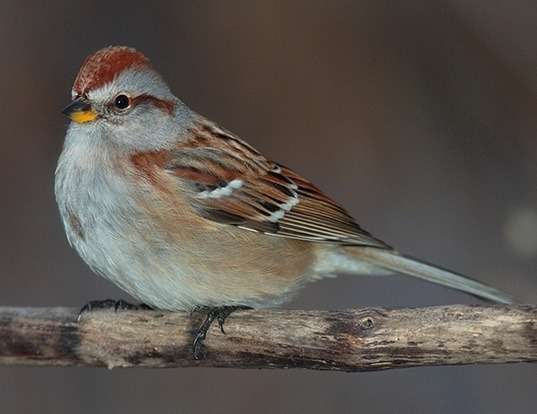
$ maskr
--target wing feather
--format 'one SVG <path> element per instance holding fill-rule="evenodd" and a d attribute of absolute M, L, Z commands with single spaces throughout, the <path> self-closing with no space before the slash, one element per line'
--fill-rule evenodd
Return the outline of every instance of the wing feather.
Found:
<path fill-rule="evenodd" d="M 310 241 L 389 248 L 385 243 L 375 238 L 361 228 L 347 212 L 306 179 L 288 168 L 268 160 L 251 147 L 232 134 L 212 124 L 205 122 L 191 131 L 192 135 L 191 139 L 179 145 L 172 153 L 171 159 L 165 167 L 168 172 L 176 176 L 187 191 L 190 203 L 195 210 L 206 219 L 272 235 Z"/>

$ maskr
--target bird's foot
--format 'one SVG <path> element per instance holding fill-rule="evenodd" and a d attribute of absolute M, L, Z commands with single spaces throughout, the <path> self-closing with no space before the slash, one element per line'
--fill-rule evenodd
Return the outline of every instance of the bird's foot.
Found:
<path fill-rule="evenodd" d="M 203 345 L 207 335 L 207 333 L 215 319 L 218 323 L 221 331 L 225 335 L 224 326 L 225 321 L 230 314 L 238 310 L 253 309 L 247 306 L 221 306 L 223 307 L 203 308 L 198 311 L 207 311 L 206 319 L 204 321 L 197 331 L 193 343 L 193 353 L 194 359 L 202 359 L 203 355 Z"/>
<path fill-rule="evenodd" d="M 95 310 L 104 309 L 114 309 L 115 312 L 122 310 L 152 310 L 152 308 L 145 304 L 132 304 L 122 299 L 117 300 L 109 299 L 104 300 L 98 300 L 90 301 L 83 306 L 80 310 L 77 317 L 77 322 L 79 321 L 84 313 L 90 312 Z"/>

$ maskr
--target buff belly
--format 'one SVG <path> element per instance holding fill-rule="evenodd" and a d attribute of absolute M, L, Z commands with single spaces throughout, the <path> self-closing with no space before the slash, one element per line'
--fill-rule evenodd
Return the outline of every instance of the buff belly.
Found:
<path fill-rule="evenodd" d="M 253 233 L 220 240 L 219 234 L 205 234 L 201 232 L 187 242 L 178 243 L 171 240 L 155 240 L 142 234 L 106 234 L 98 229 L 92 234 L 88 234 L 87 239 L 78 243 L 77 250 L 89 265 L 99 273 L 142 302 L 156 308 L 170 310 L 189 310 L 199 306 L 241 305 L 256 307 L 277 305 L 288 299 L 308 278 L 307 270 L 312 260 L 311 252 L 299 242 L 269 238 Z"/>

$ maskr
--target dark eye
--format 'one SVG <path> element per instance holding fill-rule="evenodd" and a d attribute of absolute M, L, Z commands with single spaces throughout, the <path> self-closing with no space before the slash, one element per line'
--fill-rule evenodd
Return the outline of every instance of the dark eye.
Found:
<path fill-rule="evenodd" d="M 129 107 L 130 105 L 130 101 L 129 97 L 123 94 L 121 94 L 117 96 L 114 101 L 114 104 L 117 109 L 123 110 Z"/>

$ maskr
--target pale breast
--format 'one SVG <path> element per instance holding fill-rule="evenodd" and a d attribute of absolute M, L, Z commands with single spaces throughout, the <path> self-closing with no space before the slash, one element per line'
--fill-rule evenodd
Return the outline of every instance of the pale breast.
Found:
<path fill-rule="evenodd" d="M 77 162 L 72 152 L 62 154 L 56 175 L 56 196 L 69 241 L 91 268 L 143 302 L 160 309 L 181 310 L 201 306 L 233 305 L 266 306 L 281 303 L 304 282 L 313 260 L 311 243 L 268 236 L 227 225 L 211 222 L 196 215 L 190 206 L 186 204 L 172 178 L 157 170 L 152 170 L 146 165 L 141 169 L 127 160 L 122 162 L 109 158 L 84 159 Z"/>

